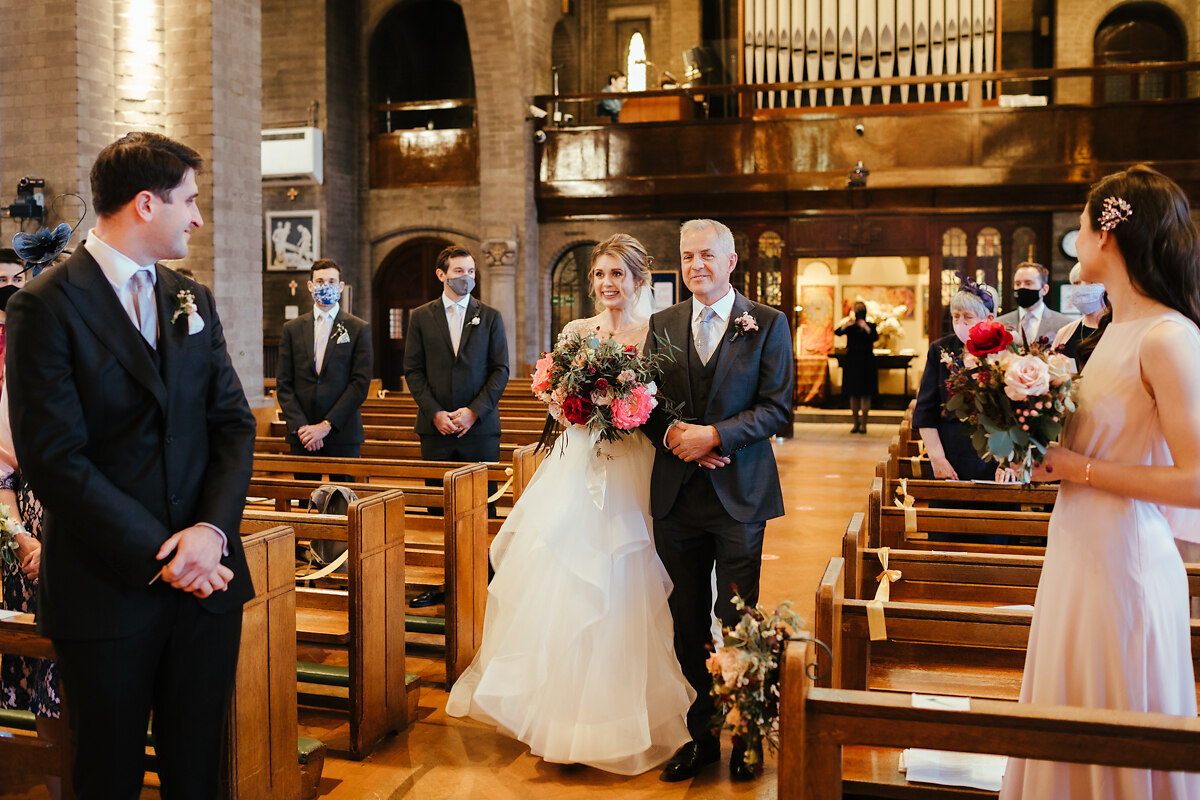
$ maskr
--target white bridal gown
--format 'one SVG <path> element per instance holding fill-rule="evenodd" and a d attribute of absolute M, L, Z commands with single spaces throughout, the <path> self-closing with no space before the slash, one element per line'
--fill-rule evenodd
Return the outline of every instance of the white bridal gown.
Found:
<path fill-rule="evenodd" d="M 489 587 L 482 646 L 472 664 L 452 687 L 446 713 L 475 718 L 528 745 L 533 753 L 549 762 L 585 764 L 617 774 L 635 775 L 659 765 L 690 739 L 684 719 L 694 694 L 683 677 L 674 652 L 672 620 L 666 600 L 672 585 L 655 552 L 649 509 L 650 476 L 654 449 L 637 430 L 615 443 L 602 443 L 604 458 L 594 455 L 595 435 L 582 426 L 572 426 L 556 441 L 490 547 L 495 575 Z M 597 506 L 598 489 L 589 488 L 589 478 L 593 485 L 604 479 L 602 507 Z"/>
<path fill-rule="evenodd" d="M 1184 516 L 1180 511 L 1099 491 L 1083 483 L 1063 484 L 1051 517 L 1044 565 L 1038 588 L 1020 698 L 1022 702 L 1155 712 L 1191 717 L 1198 713 L 1190 646 L 1188 588 L 1184 566 L 1172 536 L 1172 522 Z M 1082 381 L 1078 410 L 1068 424 L 1063 445 L 1098 460 L 1134 465 L 1171 464 L 1157 407 L 1142 382 L 1138 353 L 1143 336 L 1157 324 L 1180 324 L 1191 330 L 1200 357 L 1200 336 L 1191 322 L 1174 311 L 1110 325 L 1088 362 Z M 1193 773 L 1173 773 L 1009 759 L 1001 800 L 1123 800 L 1200 798 L 1200 776 Z"/>

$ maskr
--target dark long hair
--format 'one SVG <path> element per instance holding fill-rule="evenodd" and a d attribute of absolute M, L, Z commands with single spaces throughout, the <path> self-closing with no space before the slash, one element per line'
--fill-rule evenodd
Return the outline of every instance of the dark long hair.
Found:
<path fill-rule="evenodd" d="M 1100 219 L 1105 198 L 1122 198 L 1132 209 L 1132 214 L 1115 225 L 1111 231 L 1124 258 L 1131 283 L 1141 293 L 1183 314 L 1200 326 L 1200 237 L 1191 219 L 1189 201 L 1179 186 L 1166 176 L 1145 165 L 1136 165 L 1126 170 L 1107 176 L 1092 186 L 1087 197 L 1087 208 L 1093 230 L 1100 231 Z"/>

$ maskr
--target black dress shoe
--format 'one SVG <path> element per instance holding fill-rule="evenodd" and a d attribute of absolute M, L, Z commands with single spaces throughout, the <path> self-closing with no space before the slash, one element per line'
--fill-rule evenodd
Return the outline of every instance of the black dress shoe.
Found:
<path fill-rule="evenodd" d="M 422 593 L 417 596 L 409 603 L 410 607 L 417 608 L 421 608 L 443 604 L 445 600 L 445 591 L 429 591 Z"/>
<path fill-rule="evenodd" d="M 706 766 L 720 760 L 720 748 L 719 743 L 699 744 L 693 741 L 682 746 L 667 763 L 659 779 L 665 782 L 676 782 L 686 780 L 694 777 Z"/>
<path fill-rule="evenodd" d="M 730 764 L 730 775 L 732 780 L 736 782 L 744 782 L 753 780 L 756 776 L 752 768 L 745 763 L 745 753 L 744 748 L 739 747 L 735 747 L 731 755 Z"/>

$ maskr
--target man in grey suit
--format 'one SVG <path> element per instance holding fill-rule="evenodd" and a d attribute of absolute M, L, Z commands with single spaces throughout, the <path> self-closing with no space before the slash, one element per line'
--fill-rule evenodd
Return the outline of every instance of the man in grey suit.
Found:
<path fill-rule="evenodd" d="M 674 623 L 676 656 L 697 697 L 688 713 L 688 727 L 693 739 L 672 757 L 661 776 L 664 781 L 686 780 L 720 757 L 720 742 L 710 731 L 714 707 L 705 663 L 712 641 L 709 616 L 714 609 L 724 625 L 733 626 L 741 616 L 730 600 L 736 591 L 750 606 L 757 602 L 765 521 L 784 515 L 780 482 L 769 439 L 790 421 L 794 360 L 789 326 L 782 312 L 748 300 L 731 287 L 730 276 L 737 262 L 732 233 L 722 222 L 694 219 L 682 225 L 680 242 L 682 275 L 694 297 L 652 316 L 645 353 L 651 354 L 672 344 L 675 361 L 667 366 L 659 388 L 663 396 L 680 405 L 680 418 L 672 420 L 661 405 L 643 428 L 657 449 L 651 480 L 651 504 L 657 552 L 674 584 L 669 600 Z M 739 749 L 735 749 L 730 762 L 732 776 L 740 781 L 753 777 Z M 714 564 L 718 583 L 715 608 L 710 585 Z"/>
<path fill-rule="evenodd" d="M 1022 340 L 1022 333 L 1030 344 L 1042 338 L 1052 342 L 1058 330 L 1073 320 L 1070 316 L 1059 313 L 1046 306 L 1044 299 L 1049 291 L 1049 272 L 1044 266 L 1030 262 L 1024 262 L 1018 266 L 1014 274 L 1014 287 L 1019 308 L 998 317 L 997 321 L 1009 328 L 1018 342 Z"/>

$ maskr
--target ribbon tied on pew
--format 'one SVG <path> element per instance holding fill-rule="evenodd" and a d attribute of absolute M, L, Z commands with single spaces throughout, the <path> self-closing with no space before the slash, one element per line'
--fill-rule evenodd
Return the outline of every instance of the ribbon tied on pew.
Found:
<path fill-rule="evenodd" d="M 890 585 L 901 578 L 902 574 L 899 570 L 889 569 L 888 564 L 889 548 L 883 547 L 878 550 L 878 555 L 882 568 L 877 580 L 879 584 L 874 598 L 866 604 L 869 637 L 871 641 L 881 641 L 887 639 L 886 628 L 883 603 L 888 602 L 890 598 Z"/>
<path fill-rule="evenodd" d="M 894 500 L 895 506 L 904 510 L 905 528 L 906 533 L 915 533 L 917 530 L 915 503 L 915 498 L 907 492 L 907 479 L 900 478 L 896 493 L 899 497 Z"/>

